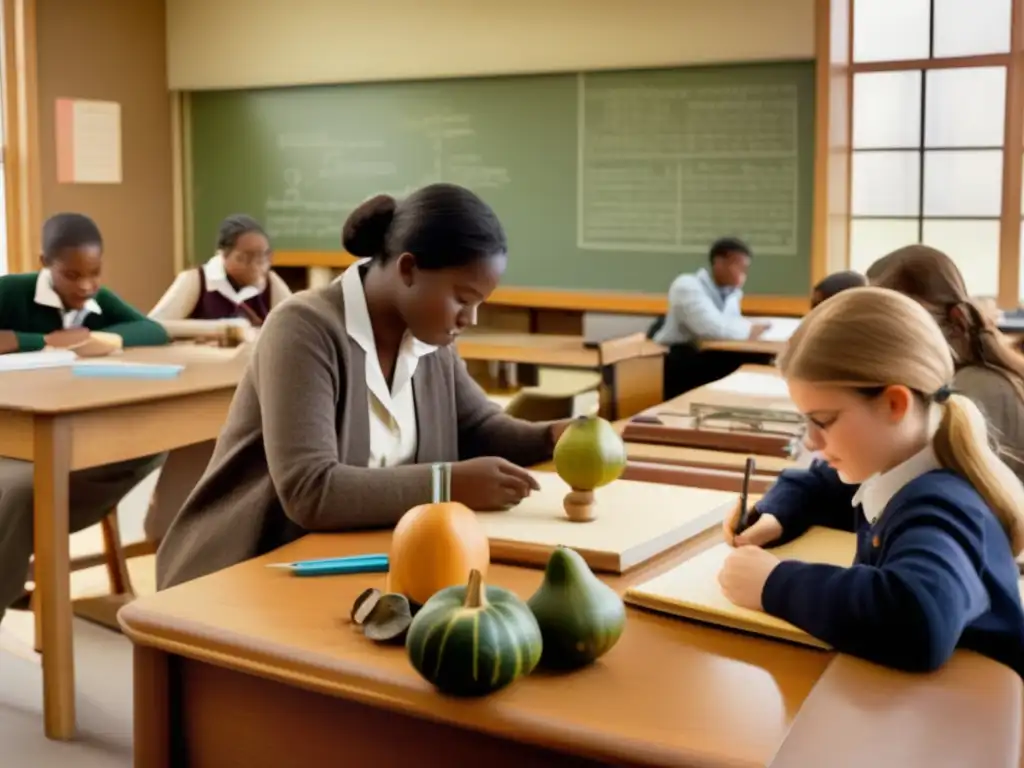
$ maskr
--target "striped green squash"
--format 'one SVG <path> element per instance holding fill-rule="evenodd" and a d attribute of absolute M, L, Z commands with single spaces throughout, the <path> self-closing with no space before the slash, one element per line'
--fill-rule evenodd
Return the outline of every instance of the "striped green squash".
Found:
<path fill-rule="evenodd" d="M 448 587 L 434 594 L 416 614 L 407 634 L 406 649 L 412 665 L 420 675 L 444 692 L 456 696 L 481 696 L 498 690 L 534 670 L 542 654 L 542 636 L 536 620 L 526 604 L 512 592 L 496 586 L 485 586 L 479 571 L 472 570 L 467 586 Z"/>

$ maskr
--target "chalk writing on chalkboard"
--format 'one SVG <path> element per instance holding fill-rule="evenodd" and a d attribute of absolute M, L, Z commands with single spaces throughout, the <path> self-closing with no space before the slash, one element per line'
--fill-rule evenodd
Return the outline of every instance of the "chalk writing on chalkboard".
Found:
<path fill-rule="evenodd" d="M 422 186 L 441 181 L 455 183 L 483 193 L 508 186 L 511 182 L 509 169 L 489 162 L 481 148 L 472 115 L 456 111 L 437 111 L 436 106 L 424 115 L 411 109 L 397 141 L 379 139 L 351 140 L 323 131 L 281 133 L 277 138 L 277 146 L 286 163 L 279 190 L 264 201 L 264 217 L 271 238 L 336 239 L 346 215 L 372 194 L 389 194 L 400 199 Z"/>
<path fill-rule="evenodd" d="M 749 239 L 761 254 L 796 257 L 799 247 L 798 89 L 795 85 L 771 84 L 686 86 L 666 80 L 639 86 L 579 76 L 579 158 L 577 244 L 580 249 L 700 255 L 716 237 L 736 233 Z"/>

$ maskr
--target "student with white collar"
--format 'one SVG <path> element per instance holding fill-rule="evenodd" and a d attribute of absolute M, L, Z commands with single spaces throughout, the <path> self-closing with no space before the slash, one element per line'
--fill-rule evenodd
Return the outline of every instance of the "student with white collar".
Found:
<path fill-rule="evenodd" d="M 955 363 L 940 328 L 920 304 L 892 290 L 863 288 L 839 294 L 812 311 L 794 334 L 778 362 L 792 399 L 808 421 L 807 445 L 823 457 L 807 469 L 786 471 L 754 508 L 753 525 L 735 535 L 736 514 L 725 522 L 726 539 L 737 548 L 728 557 L 718 578 L 725 595 L 736 604 L 784 619 L 842 652 L 904 670 L 930 671 L 943 665 L 957 648 L 972 650 L 1005 664 L 1024 676 L 1024 621 L 1015 556 L 1024 549 L 1024 487 L 990 445 L 985 419 L 970 399 L 951 391 Z M 792 540 L 816 524 L 857 533 L 856 555 L 850 567 L 781 561 L 765 546 Z"/>
<path fill-rule="evenodd" d="M 0 353 L 73 346 L 87 339 L 91 331 L 100 330 L 121 336 L 125 346 L 162 345 L 169 341 L 162 327 L 139 313 L 106 288 L 101 287 L 102 238 L 96 224 L 83 214 L 63 213 L 51 217 L 43 227 L 42 269 L 37 273 L 0 276 Z M 0 457 L 0 615 L 23 595 L 33 544 L 33 463 Z M 69 528 L 73 532 L 95 525 L 112 510 L 131 489 L 160 466 L 163 454 L 72 472 L 69 479 Z"/>
<path fill-rule="evenodd" d="M 194 337 L 223 331 L 230 325 L 252 328 L 261 327 L 268 313 L 292 294 L 289 287 L 271 268 L 271 249 L 268 237 L 258 222 L 247 215 L 231 215 L 219 227 L 216 254 L 203 265 L 180 274 L 149 314 L 150 318 L 159 321 L 173 337 Z"/>
<path fill-rule="evenodd" d="M 360 205 L 344 224 L 342 242 L 346 252 L 364 258 L 329 285 L 294 296 L 269 316 L 235 396 L 207 470 L 170 525 L 157 552 L 157 588 L 164 589 L 265 553 L 312 531 L 333 532 L 392 527 L 411 508 L 431 499 L 431 464 L 451 462 L 451 499 L 479 511 L 513 507 L 539 486 L 526 467 L 549 460 L 567 421 L 534 423 L 512 418 L 490 400 L 469 374 L 454 345 L 460 332 L 476 324 L 477 310 L 497 287 L 509 259 L 505 232 L 493 209 L 468 189 L 449 184 L 431 184 L 399 201 L 381 194 Z"/>
<path fill-rule="evenodd" d="M 73 347 L 87 340 L 91 332 L 100 331 L 121 336 L 124 346 L 153 346 L 167 344 L 168 336 L 160 325 L 148 319 L 101 284 L 103 242 L 99 229 L 89 217 L 75 213 L 59 213 L 47 220 L 43 228 L 43 251 L 40 271 L 33 273 L 10 274 L 0 277 L 0 353 L 36 351 L 49 347 Z"/>

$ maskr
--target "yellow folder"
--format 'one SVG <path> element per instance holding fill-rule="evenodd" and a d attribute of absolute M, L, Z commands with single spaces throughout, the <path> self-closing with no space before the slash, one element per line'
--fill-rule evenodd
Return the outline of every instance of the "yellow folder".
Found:
<path fill-rule="evenodd" d="M 712 624 L 823 649 L 829 649 L 828 645 L 787 622 L 765 613 L 736 606 L 724 596 L 718 582 L 718 575 L 725 560 L 732 548 L 722 543 L 700 553 L 668 571 L 646 582 L 627 588 L 624 601 L 633 605 L 683 618 Z M 769 550 L 782 559 L 847 566 L 852 564 L 856 549 L 855 534 L 821 527 L 812 527 L 801 538 Z"/>

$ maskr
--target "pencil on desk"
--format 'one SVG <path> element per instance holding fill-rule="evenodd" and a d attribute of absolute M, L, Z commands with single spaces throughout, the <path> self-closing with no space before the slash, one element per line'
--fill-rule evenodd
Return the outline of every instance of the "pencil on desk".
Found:
<path fill-rule="evenodd" d="M 740 513 L 734 533 L 738 535 L 744 531 L 748 525 L 749 517 L 749 485 L 755 466 L 755 461 L 754 457 L 748 457 L 746 460 L 740 500 Z"/>
<path fill-rule="evenodd" d="M 271 563 L 266 567 L 285 569 L 297 576 L 337 575 L 367 573 L 386 573 L 389 568 L 389 560 L 387 554 L 370 554 L 345 557 L 326 558 L 282 563 Z"/>

